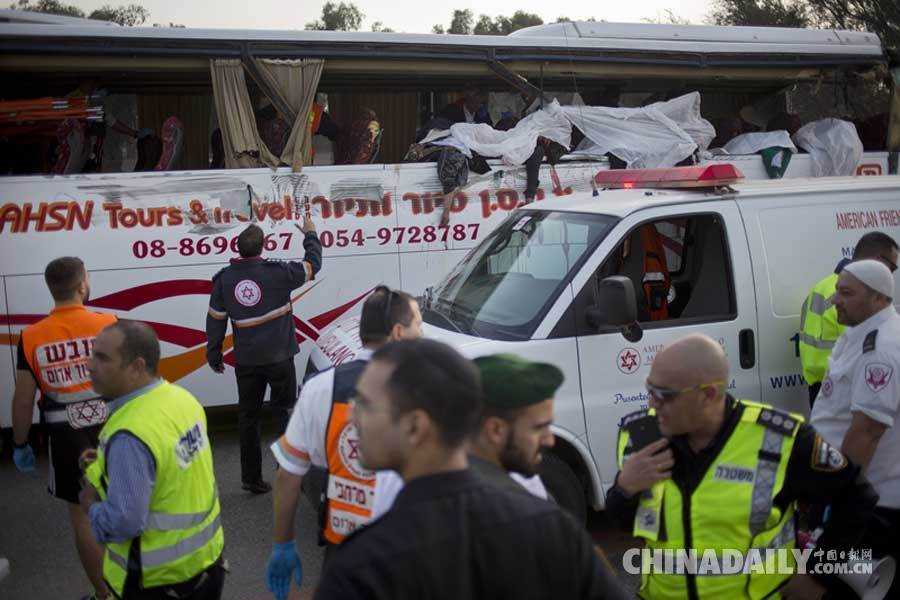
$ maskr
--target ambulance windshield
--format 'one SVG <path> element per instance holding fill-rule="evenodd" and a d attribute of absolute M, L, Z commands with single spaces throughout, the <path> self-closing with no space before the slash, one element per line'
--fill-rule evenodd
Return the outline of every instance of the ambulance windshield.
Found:
<path fill-rule="evenodd" d="M 521 340 L 529 338 L 571 277 L 617 222 L 616 218 L 605 215 L 524 210 L 515 212 L 478 246 L 469 253 L 440 283 L 427 290 L 423 299 L 424 320 L 432 325 L 490 339 Z"/>

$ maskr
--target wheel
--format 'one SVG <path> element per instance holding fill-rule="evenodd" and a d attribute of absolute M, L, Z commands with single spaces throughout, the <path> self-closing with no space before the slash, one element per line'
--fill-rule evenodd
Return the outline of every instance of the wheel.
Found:
<path fill-rule="evenodd" d="M 581 524 L 586 524 L 587 512 L 587 505 L 585 492 L 578 477 L 572 468 L 558 456 L 549 452 L 544 455 L 539 474 L 542 481 L 550 494 L 559 505 L 566 510 Z"/>

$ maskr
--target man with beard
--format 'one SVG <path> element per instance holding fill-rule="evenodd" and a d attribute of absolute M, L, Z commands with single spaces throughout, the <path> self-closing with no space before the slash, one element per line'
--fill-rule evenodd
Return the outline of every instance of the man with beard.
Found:
<path fill-rule="evenodd" d="M 838 278 L 834 302 L 838 324 L 848 327 L 835 345 L 823 383 L 811 415 L 811 421 L 827 442 L 838 448 L 853 463 L 860 465 L 879 496 L 872 521 L 867 525 L 861 548 L 871 548 L 876 559 L 888 554 L 899 559 L 900 513 L 900 431 L 896 425 L 900 401 L 900 316 L 892 304 L 895 283 L 890 268 L 881 260 L 859 260 L 846 265 Z M 900 593 L 900 577 L 896 576 L 887 597 L 896 598 Z"/>
<path fill-rule="evenodd" d="M 17 373 L 12 412 L 14 435 L 14 461 L 19 472 L 34 471 L 34 455 L 28 439 L 31 426 L 36 392 L 40 390 L 41 421 L 49 427 L 50 479 L 48 489 L 50 494 L 68 503 L 69 518 L 81 564 L 95 590 L 95 598 L 105 598 L 108 592 L 102 576 L 103 549 L 94 538 L 87 518 L 78 507 L 81 475 L 77 459 L 84 450 L 96 447 L 100 428 L 107 418 L 106 403 L 93 389 L 87 368 L 97 333 L 117 319 L 114 315 L 90 312 L 84 305 L 90 297 L 89 277 L 82 260 L 76 257 L 62 257 L 49 262 L 43 275 L 56 305 L 48 316 L 22 331 L 18 345 Z"/>
<path fill-rule="evenodd" d="M 563 373 L 556 367 L 546 363 L 530 362 L 512 354 L 497 354 L 473 359 L 481 374 L 484 408 L 479 427 L 469 445 L 469 465 L 471 469 L 497 482 L 507 485 L 520 485 L 539 498 L 548 499 L 548 493 L 537 473 L 542 460 L 543 451 L 554 446 L 554 437 L 550 427 L 553 421 L 553 397 L 563 380 Z M 389 511 L 404 482 L 395 471 L 381 471 L 377 474 L 373 516 L 374 520 Z"/>

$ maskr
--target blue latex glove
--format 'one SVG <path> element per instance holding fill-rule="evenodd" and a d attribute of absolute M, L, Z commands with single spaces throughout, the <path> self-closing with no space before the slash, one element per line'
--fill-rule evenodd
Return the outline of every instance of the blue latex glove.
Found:
<path fill-rule="evenodd" d="M 20 448 L 16 447 L 13 453 L 14 462 L 19 472 L 34 472 L 35 459 L 33 450 L 29 444 L 25 446 Z"/>
<path fill-rule="evenodd" d="M 287 543 L 274 543 L 272 549 L 272 553 L 267 565 L 267 586 L 269 591 L 273 593 L 276 600 L 287 600 L 289 591 L 291 577 L 292 573 L 298 588 L 302 582 L 302 565 L 293 542 Z"/>

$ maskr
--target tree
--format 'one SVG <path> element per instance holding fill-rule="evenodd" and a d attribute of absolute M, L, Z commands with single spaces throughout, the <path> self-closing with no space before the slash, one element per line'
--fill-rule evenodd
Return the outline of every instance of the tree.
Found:
<path fill-rule="evenodd" d="M 319 20 L 306 24 L 305 30 L 352 31 L 356 31 L 360 28 L 364 15 L 355 4 L 342 2 L 339 4 L 329 1 L 323 5 L 321 21 Z"/>
<path fill-rule="evenodd" d="M 73 5 L 67 5 L 57 0 L 36 0 L 33 4 L 27 0 L 20 0 L 10 5 L 10 9 L 17 10 L 21 10 L 56 15 L 85 18 L 85 14 L 81 9 Z"/>
<path fill-rule="evenodd" d="M 569 18 L 565 16 L 561 16 L 557 18 L 555 22 L 558 23 L 566 23 L 571 22 L 573 21 Z"/>
<path fill-rule="evenodd" d="M 124 26 L 138 26 L 146 22 L 150 15 L 149 11 L 138 4 L 132 4 L 125 6 L 114 7 L 107 5 L 90 13 L 86 18 L 115 22 Z M 82 18 L 86 16 L 83 10 L 73 5 L 67 5 L 57 0 L 38 0 L 32 3 L 28 0 L 20 0 L 10 6 L 11 9 Z"/>
<path fill-rule="evenodd" d="M 810 20 L 807 6 L 803 1 L 783 0 L 714 0 L 714 7 L 711 17 L 713 23 L 719 25 L 770 26 L 779 27 L 793 27 L 804 28 L 810 24 Z"/>
<path fill-rule="evenodd" d="M 371 32 L 394 32 L 394 30 L 390 28 L 384 27 L 382 21 L 377 21 L 371 24 Z"/>
<path fill-rule="evenodd" d="M 473 30 L 473 12 L 469 9 L 454 11 L 450 26 L 446 33 L 455 34 L 471 34 Z"/>
<path fill-rule="evenodd" d="M 489 16 L 484 14 L 479 15 L 478 20 L 473 23 L 472 10 L 454 10 L 453 20 L 447 32 L 463 34 L 473 33 L 479 35 L 505 35 L 522 28 L 543 24 L 543 20 L 537 15 L 519 10 L 510 17 L 498 16 L 493 19 Z M 436 25 L 433 31 L 437 33 L 443 33 L 443 26 Z"/>
<path fill-rule="evenodd" d="M 137 4 L 131 4 L 127 6 L 114 7 L 106 5 L 92 12 L 88 18 L 93 19 L 115 22 L 124 26 L 139 26 L 146 22 L 150 15 L 148 10 Z"/>
<path fill-rule="evenodd" d="M 443 25 L 439 24 L 435 24 L 432 29 L 432 33 L 437 34 L 444 34 L 445 32 Z"/>
<path fill-rule="evenodd" d="M 474 27 L 473 33 L 477 35 L 499 35 L 500 33 L 499 28 L 495 22 L 487 15 L 481 14 Z"/>
<path fill-rule="evenodd" d="M 864 30 L 877 34 L 885 47 L 896 49 L 900 50 L 900 5 L 897 1 L 863 0 L 804 0 L 810 11 L 815 16 L 814 21 L 816 25 L 823 27 L 850 30 Z"/>
<path fill-rule="evenodd" d="M 644 18 L 643 21 L 650 23 L 652 23 L 682 25 L 690 25 L 691 23 L 689 19 L 679 16 L 669 9 L 663 11 L 664 15 L 658 15 L 656 19 Z"/>

